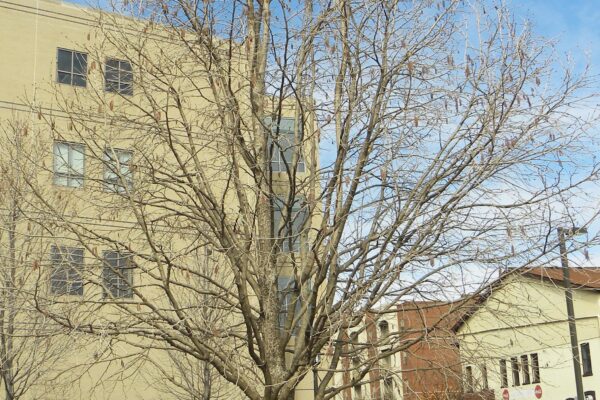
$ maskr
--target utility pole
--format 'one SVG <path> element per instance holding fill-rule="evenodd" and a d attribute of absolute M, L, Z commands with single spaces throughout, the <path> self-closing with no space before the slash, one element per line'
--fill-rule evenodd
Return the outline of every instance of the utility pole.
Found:
<path fill-rule="evenodd" d="M 585 400 L 581 372 L 581 360 L 580 356 L 573 302 L 573 295 L 571 285 L 566 245 L 565 241 L 568 234 L 571 237 L 577 234 L 587 233 L 586 228 L 576 228 L 566 229 L 558 226 L 557 230 L 559 242 L 560 255 L 563 274 L 563 280 L 565 287 L 565 294 L 568 318 L 568 323 L 570 335 L 573 364 L 576 386 L 577 400 Z"/>

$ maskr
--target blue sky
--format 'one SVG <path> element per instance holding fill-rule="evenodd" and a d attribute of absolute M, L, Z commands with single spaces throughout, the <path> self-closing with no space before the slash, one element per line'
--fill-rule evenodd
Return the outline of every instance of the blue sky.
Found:
<path fill-rule="evenodd" d="M 538 34 L 557 41 L 557 48 L 562 56 L 570 54 L 580 66 L 591 61 L 593 74 L 600 73 L 600 29 L 598 29 L 598 21 L 600 21 L 600 1 L 596 0 L 509 0 L 508 4 L 517 19 L 530 19 L 533 24 L 533 30 Z"/>
<path fill-rule="evenodd" d="M 591 62 L 594 73 L 600 73 L 600 29 L 598 29 L 598 21 L 600 21 L 600 0 L 506 0 L 507 4 L 512 11 L 516 19 L 523 21 L 527 19 L 532 20 L 534 32 L 548 38 L 557 40 L 558 49 L 562 55 L 571 54 L 579 65 L 584 65 L 587 61 Z M 74 3 L 85 4 L 98 4 L 99 0 L 66 0 Z"/>

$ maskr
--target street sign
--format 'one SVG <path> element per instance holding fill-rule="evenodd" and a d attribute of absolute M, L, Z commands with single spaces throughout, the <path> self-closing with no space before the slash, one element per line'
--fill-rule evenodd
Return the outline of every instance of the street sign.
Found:
<path fill-rule="evenodd" d="M 534 390 L 535 397 L 538 399 L 541 399 L 542 397 L 542 393 L 543 393 L 542 389 L 540 385 L 536 385 L 535 389 Z"/>

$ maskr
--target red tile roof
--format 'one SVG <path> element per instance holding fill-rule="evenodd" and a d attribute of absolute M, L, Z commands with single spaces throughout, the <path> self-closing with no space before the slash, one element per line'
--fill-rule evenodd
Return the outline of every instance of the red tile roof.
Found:
<path fill-rule="evenodd" d="M 595 267 L 591 268 L 570 268 L 569 271 L 570 279 L 572 287 L 577 288 L 577 287 L 593 289 L 600 289 L 600 268 Z M 563 269 L 559 267 L 540 267 L 524 270 L 523 275 L 528 277 L 546 279 L 558 283 L 562 283 L 563 279 Z"/>

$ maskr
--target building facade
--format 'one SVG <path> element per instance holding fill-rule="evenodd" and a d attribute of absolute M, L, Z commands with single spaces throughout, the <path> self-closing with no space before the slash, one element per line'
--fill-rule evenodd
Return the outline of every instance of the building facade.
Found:
<path fill-rule="evenodd" d="M 533 268 L 535 269 L 511 271 L 490 286 L 485 295 L 469 316 L 457 325 L 457 334 L 463 366 L 463 381 L 468 392 L 492 392 L 495 399 L 538 399 L 563 400 L 576 398 L 576 391 L 562 272 L 561 268 Z M 600 390 L 600 367 L 597 359 L 600 352 L 600 270 L 596 268 L 572 268 L 571 273 L 576 323 L 582 364 L 583 387 L 587 399 L 596 399 Z"/>
<path fill-rule="evenodd" d="M 3 233 L 0 238 L 5 293 L 3 309 L 13 309 L 1 318 L 9 327 L 10 346 L 2 348 L 2 369 L 12 375 L 10 387 L 24 399 L 196 399 L 204 396 L 210 382 L 210 398 L 244 398 L 242 391 L 232 383 L 236 371 L 227 372 L 229 382 L 194 355 L 193 347 L 214 349 L 222 345 L 224 364 L 235 365 L 240 375 L 251 370 L 249 356 L 239 351 L 243 328 L 238 303 L 210 303 L 232 290 L 234 278 L 221 266 L 224 254 L 242 246 L 247 253 L 258 252 L 252 245 L 217 246 L 208 233 L 218 223 L 187 212 L 195 207 L 219 208 L 225 221 L 243 232 L 242 196 L 250 204 L 261 203 L 247 169 L 237 175 L 230 172 L 237 156 L 224 135 L 214 133 L 220 116 L 217 99 L 210 96 L 210 74 L 186 58 L 191 52 L 175 42 L 171 31 L 116 15 L 103 14 L 65 2 L 49 0 L 0 1 L 0 106 L 2 186 L 1 191 Z M 280 328 L 293 345 L 302 322 L 295 311 L 306 308 L 299 294 L 310 290 L 310 282 L 299 286 L 291 276 L 316 211 L 307 212 L 308 193 L 290 197 L 290 168 L 297 182 L 305 182 L 315 170 L 315 158 L 306 157 L 297 136 L 310 136 L 309 124 L 299 127 L 294 105 L 264 99 L 267 116 L 258 119 L 271 130 L 269 161 L 274 178 L 269 189 L 278 194 L 270 209 L 279 250 L 277 275 Z M 254 121 L 243 91 L 248 88 L 235 77 L 246 68 L 242 57 L 232 55 L 232 85 L 239 87 L 242 114 Z M 308 399 L 313 397 L 313 375 L 308 372 L 295 389 L 295 399 Z M 249 191 L 238 198 L 228 190 L 232 180 Z M 256 386 L 265 385 L 256 374 L 248 373 Z M 198 179 L 211 185 L 189 184 L 189 179 Z M 201 93 L 180 99 L 175 97 L 195 91 Z M 211 194 L 220 204 L 204 202 Z M 206 192 L 191 193 L 186 190 L 201 187 Z M 256 306 L 251 293 L 248 307 Z M 175 154 L 185 154 L 185 160 L 177 159 Z M 210 343 L 211 337 L 227 339 Z M 203 339 L 192 344 L 194 335 Z M 200 169 L 209 176 L 198 177 Z"/>

